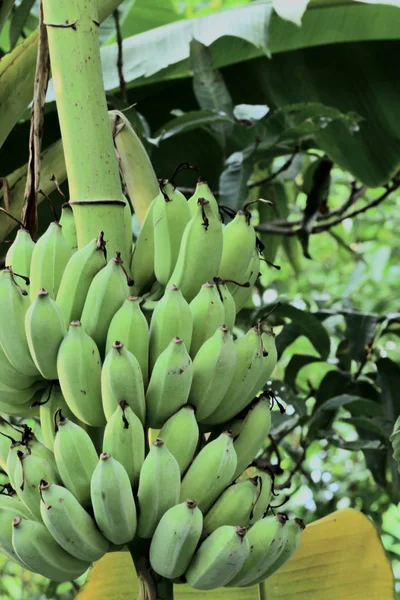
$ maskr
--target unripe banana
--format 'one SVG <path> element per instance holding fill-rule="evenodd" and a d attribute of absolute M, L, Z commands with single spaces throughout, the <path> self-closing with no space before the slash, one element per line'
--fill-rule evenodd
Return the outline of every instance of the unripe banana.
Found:
<path fill-rule="evenodd" d="M 42 458 L 48 462 L 51 466 L 54 472 L 58 475 L 57 471 L 57 467 L 53 452 L 49 449 L 37 439 L 33 432 L 28 426 L 24 425 L 23 443 L 26 447 L 25 451 L 34 456 Z"/>
<path fill-rule="evenodd" d="M 6 388 L 19 389 L 25 389 L 29 387 L 34 384 L 38 377 L 24 375 L 17 370 L 9 361 L 6 355 L 3 350 L 2 346 L 0 344 L 0 387 L 3 386 Z"/>
<path fill-rule="evenodd" d="M 201 545 L 195 554 L 193 559 L 185 574 L 186 579 L 191 587 L 202 590 L 210 590 L 227 585 L 237 574 L 241 569 L 247 558 L 250 550 L 245 528 L 232 526 L 222 526 L 213 532 Z"/>
<path fill-rule="evenodd" d="M 107 419 L 111 417 L 122 400 L 126 401 L 144 425 L 146 412 L 145 396 L 142 373 L 139 363 L 135 356 L 127 350 L 122 342 L 117 341 L 112 344 L 112 347 L 103 364 L 101 375 L 101 390 L 104 413 Z"/>
<path fill-rule="evenodd" d="M 238 286 L 233 290 L 232 294 L 235 304 L 236 313 L 240 313 L 239 312 L 252 296 L 253 292 L 254 285 L 259 275 L 260 269 L 260 259 L 257 247 L 255 248 L 253 254 L 246 272 L 244 276 L 244 281 L 249 283 L 249 287 Z"/>
<path fill-rule="evenodd" d="M 40 289 L 43 288 L 47 290 L 51 298 L 55 299 L 58 291 L 64 270 L 72 254 L 72 250 L 63 235 L 61 225 L 57 222 L 52 222 L 49 226 L 44 234 L 40 237 L 35 245 L 32 256 L 30 275 L 30 296 L 31 300 L 35 299 Z"/>
<path fill-rule="evenodd" d="M 247 270 L 252 258 L 256 244 L 256 236 L 254 228 L 251 223 L 251 214 L 246 208 L 238 211 L 234 219 L 224 227 L 223 234 L 223 250 L 219 272 L 219 276 L 225 280 L 233 280 L 244 284 Z M 233 283 L 228 283 L 229 288 L 233 293 L 237 286 Z"/>
<path fill-rule="evenodd" d="M 99 427 L 105 424 L 106 419 L 103 410 L 101 392 L 101 358 L 95 341 L 88 335 L 79 321 L 73 321 L 59 349 L 57 360 L 57 369 L 61 390 L 67 404 L 73 413 L 83 422 L 94 427 Z"/>
<path fill-rule="evenodd" d="M 181 487 L 181 502 L 186 498 L 191 498 L 195 500 L 201 511 L 205 514 L 216 500 L 222 492 L 231 481 L 236 468 L 237 460 L 232 438 L 229 432 L 224 432 L 215 440 L 206 444 L 194 460 L 183 479 Z"/>
<path fill-rule="evenodd" d="M 19 559 L 32 571 L 57 582 L 70 581 L 80 576 L 90 567 L 90 563 L 75 558 L 61 548 L 48 531 L 46 527 L 41 523 L 16 516 L 12 522 L 12 542 L 14 550 Z"/>
<path fill-rule="evenodd" d="M 226 525 L 232 525 L 237 524 L 242 527 L 248 527 L 254 506 L 260 489 L 260 485 L 258 477 L 253 477 L 231 485 L 226 489 L 207 513 L 204 518 L 204 529 L 203 534 L 208 535 L 220 527 Z"/>
<path fill-rule="evenodd" d="M 260 375 L 263 365 L 262 347 L 260 333 L 258 327 L 251 329 L 243 336 L 235 341 L 235 345 L 237 354 L 237 362 L 235 371 L 229 387 L 217 409 L 203 422 L 208 425 L 223 423 L 231 419 L 247 406 L 253 398 L 252 391 L 260 377 Z"/>
<path fill-rule="evenodd" d="M 157 303 L 152 315 L 149 334 L 150 338 L 149 362 L 151 371 L 153 369 L 157 359 L 170 343 L 172 338 L 178 337 L 184 340 L 186 348 L 189 349 L 192 339 L 193 324 L 192 315 L 188 304 L 177 286 L 173 285 L 167 288 L 161 300 Z"/>
<path fill-rule="evenodd" d="M 39 414 L 39 407 L 37 403 L 40 399 L 42 393 L 43 387 L 39 384 L 35 384 L 31 398 L 25 403 L 17 404 L 0 401 L 0 412 L 10 416 L 21 417 L 25 419 L 37 417 Z"/>
<path fill-rule="evenodd" d="M 7 473 L 7 460 L 11 443 L 12 441 L 21 442 L 22 440 L 23 430 L 22 426 L 12 424 L 2 417 L 0 417 L 0 467 Z M 0 498 L 1 500 L 1 493 Z"/>
<path fill-rule="evenodd" d="M 219 209 L 218 204 L 207 182 L 201 177 L 199 177 L 195 190 L 193 194 L 188 200 L 188 204 L 190 208 L 192 215 L 194 215 L 196 211 L 197 205 L 199 198 L 203 198 L 207 200 L 210 204 L 210 206 L 214 214 L 218 218 L 220 218 L 219 213 Z"/>
<path fill-rule="evenodd" d="M 146 420 L 148 427 L 155 428 L 161 428 L 167 420 L 171 416 L 178 411 L 180 407 L 187 403 L 193 375 L 193 365 L 182 338 L 175 337 L 164 351 L 159 356 L 154 366 L 146 394 L 146 401 L 147 413 Z"/>
<path fill-rule="evenodd" d="M 136 508 L 129 477 L 123 466 L 108 453 L 102 453 L 91 479 L 91 497 L 94 515 L 97 525 L 104 536 L 115 545 L 123 545 L 131 541 L 135 536 L 137 524 Z"/>
<path fill-rule="evenodd" d="M 111 322 L 108 330 L 106 348 L 106 354 L 109 353 L 115 340 L 119 340 L 125 345 L 126 349 L 134 355 L 138 361 L 142 372 L 144 386 L 146 389 L 148 382 L 149 342 L 149 327 L 146 318 L 141 309 L 142 298 L 135 296 L 129 296 L 124 302 L 120 309 L 116 312 Z"/>
<path fill-rule="evenodd" d="M 23 445 L 22 441 L 14 439 L 13 440 L 14 436 L 10 436 L 10 443 L 7 457 L 6 462 L 6 471 L 11 485 L 15 492 L 16 489 L 16 484 L 14 476 L 16 471 L 17 466 L 19 463 L 19 458 L 18 453 L 23 454 L 26 450 L 25 444 Z"/>
<path fill-rule="evenodd" d="M 29 349 L 34 362 L 41 374 L 45 379 L 54 380 L 58 378 L 57 371 L 57 354 L 61 343 L 67 331 L 62 313 L 58 305 L 49 295 L 45 289 L 40 289 L 37 296 L 28 309 L 25 316 L 25 328 Z"/>
<path fill-rule="evenodd" d="M 61 416 L 61 412 L 58 411 L 58 420 L 55 418 L 57 429 L 54 444 L 54 454 L 59 474 L 64 485 L 77 499 L 83 507 L 89 507 L 91 498 L 90 489 L 91 479 L 98 462 L 97 452 L 91 438 L 85 430 L 68 419 Z"/>
<path fill-rule="evenodd" d="M 8 411 L 4 409 L 0 408 L 3 411 L 12 416 L 22 414 L 25 416 L 23 412 L 19 412 L 25 407 L 29 407 L 37 400 L 37 395 L 41 393 L 46 384 L 43 380 L 40 380 L 25 389 L 16 389 L 0 384 L 0 404 L 8 409 Z"/>
<path fill-rule="evenodd" d="M 234 441 L 234 446 L 237 456 L 237 467 L 233 478 L 235 479 L 248 467 L 264 444 L 267 439 L 271 425 L 271 413 L 269 405 L 269 398 L 261 396 L 249 409 L 244 419 L 237 427 L 233 429 Z"/>
<path fill-rule="evenodd" d="M 137 533 L 141 538 L 151 538 L 161 518 L 167 510 L 178 503 L 180 491 L 180 471 L 177 461 L 169 451 L 164 443 L 161 439 L 157 439 L 153 444 L 149 452 L 144 461 L 140 474 L 138 494 L 138 503 L 139 515 Z"/>
<path fill-rule="evenodd" d="M 19 564 L 26 568 L 15 553 L 12 542 L 12 520 L 16 517 L 31 518 L 30 513 L 16 495 L 12 495 L 0 494 L 0 544 L 1 552 Z"/>
<path fill-rule="evenodd" d="M 90 562 L 100 559 L 109 549 L 109 543 L 98 530 L 94 521 L 70 491 L 61 486 L 42 480 L 40 484 L 41 501 L 40 506 L 42 519 L 50 533 L 59 545 L 73 556 L 81 560 Z"/>
<path fill-rule="evenodd" d="M 253 476 L 258 476 L 260 481 L 260 492 L 254 507 L 251 518 L 250 523 L 252 525 L 264 517 L 269 507 L 272 493 L 272 489 L 273 481 L 271 476 L 266 472 L 262 470 L 258 469 L 254 469 Z"/>
<path fill-rule="evenodd" d="M 184 230 L 191 218 L 191 211 L 184 195 L 169 182 L 167 181 L 162 184 L 162 194 L 158 195 L 153 210 L 154 246 L 154 270 L 156 278 L 164 287 L 167 283 L 174 268 L 178 257 L 181 240 Z"/>
<path fill-rule="evenodd" d="M 154 267 L 154 240 L 153 217 L 153 212 L 156 200 L 162 194 L 160 193 L 154 198 L 149 207 L 134 247 L 131 263 L 131 275 L 134 282 L 134 286 L 132 290 L 133 294 L 139 296 L 149 291 L 155 280 Z"/>
<path fill-rule="evenodd" d="M 188 400 L 196 407 L 196 419 L 201 422 L 213 413 L 218 407 L 220 403 L 225 396 L 230 385 L 235 371 L 237 360 L 236 348 L 231 334 L 225 326 L 222 326 L 217 329 L 212 337 L 209 338 L 201 347 L 197 353 L 193 361 L 193 379 Z"/>
<path fill-rule="evenodd" d="M 269 566 L 275 562 L 283 550 L 287 539 L 286 518 L 283 514 L 279 514 L 275 516 L 266 517 L 256 522 L 248 532 L 247 536 L 250 548 L 249 554 L 241 569 L 237 574 L 229 583 L 229 587 L 245 586 L 253 584 Z"/>
<path fill-rule="evenodd" d="M 181 474 L 184 473 L 191 462 L 195 453 L 199 439 L 199 428 L 196 420 L 194 407 L 190 404 L 183 407 L 166 421 L 158 435 L 159 438 L 163 440 L 168 449 L 178 462 Z"/>
<path fill-rule="evenodd" d="M 13 480 L 14 488 L 22 502 L 31 514 L 34 520 L 41 520 L 39 484 L 43 476 L 53 483 L 59 483 L 59 476 L 51 462 L 44 457 L 17 450 L 17 456 L 18 460 L 15 465 L 13 476 Z"/>
<path fill-rule="evenodd" d="M 67 405 L 63 396 L 59 384 L 53 382 L 50 388 L 45 389 L 39 402 L 40 408 L 40 423 L 43 440 L 45 445 L 49 450 L 53 451 L 54 446 L 55 432 L 54 416 L 57 410 L 61 411 L 63 415 L 69 419 L 73 418 L 73 414 Z"/>
<path fill-rule="evenodd" d="M 115 411 L 107 422 L 104 432 L 103 445 L 103 452 L 109 453 L 124 466 L 133 487 L 137 488 L 139 481 L 140 472 L 144 461 L 145 449 L 145 440 L 143 426 L 139 419 L 130 407 L 126 401 L 121 401 Z"/>
<path fill-rule="evenodd" d="M 81 321 L 87 332 L 95 341 L 99 349 L 100 353 L 104 353 L 105 349 L 108 329 L 113 316 L 122 305 L 129 293 L 131 281 L 127 276 L 121 259 L 118 252 L 116 256 L 110 260 L 107 265 L 96 274 L 91 283 L 88 291 L 82 313 Z"/>
<path fill-rule="evenodd" d="M 86 245 L 72 255 L 65 268 L 57 295 L 56 300 L 60 308 L 67 327 L 71 321 L 80 319 L 81 317 L 87 294 L 93 279 L 100 270 L 106 265 L 105 250 L 105 243 L 103 237 L 103 232 L 101 232 L 98 238 L 92 240 Z"/>
<path fill-rule="evenodd" d="M 9 248 L 5 258 L 5 265 L 10 266 L 15 273 L 29 278 L 32 256 L 35 245 L 28 230 L 21 228 L 17 232 L 15 239 Z M 28 286 L 25 282 L 21 282 L 21 286 L 28 291 Z"/>
<path fill-rule="evenodd" d="M 224 324 L 228 327 L 229 331 L 232 331 L 235 323 L 236 317 L 236 307 L 235 302 L 226 282 L 224 282 L 220 277 L 215 277 L 214 282 L 217 286 L 218 292 L 222 301 L 224 306 L 225 314 Z"/>
<path fill-rule="evenodd" d="M 260 582 L 269 577 L 285 564 L 295 552 L 300 544 L 302 531 L 305 529 L 305 525 L 302 519 L 296 518 L 293 520 L 288 520 L 286 525 L 287 537 L 282 553 L 279 556 L 274 563 L 265 570 L 260 577 Z"/>
<path fill-rule="evenodd" d="M 203 520 L 202 514 L 194 501 L 189 499 L 184 502 L 170 508 L 162 517 L 153 535 L 150 547 L 150 563 L 154 571 L 163 577 L 170 579 L 181 577 L 187 569 L 194 554 L 202 532 Z"/>
<path fill-rule="evenodd" d="M 196 296 L 204 282 L 212 280 L 218 273 L 221 262 L 223 240 L 221 223 L 212 210 L 208 201 L 200 198 L 197 203 L 197 210 L 185 229 L 182 238 L 178 258 L 173 272 L 167 285 L 177 285 L 188 302 Z"/>
<path fill-rule="evenodd" d="M 202 345 L 214 334 L 218 327 L 224 325 L 225 314 L 225 310 L 216 286 L 214 283 L 208 282 L 202 285 L 199 292 L 190 304 L 190 309 L 192 314 L 193 324 L 193 333 L 190 348 L 190 354 L 193 359 Z"/>
<path fill-rule="evenodd" d="M 38 377 L 39 373 L 31 357 L 25 333 L 25 315 L 29 305 L 29 300 L 27 296 L 27 292 L 18 286 L 14 279 L 13 270 L 6 268 L 0 271 L 0 314 L 7 318 L 0 318 L 0 343 L 4 353 L 11 364 L 16 370 L 27 376 Z"/>
<path fill-rule="evenodd" d="M 62 228 L 62 232 L 65 239 L 73 252 L 76 252 L 78 248 L 76 226 L 72 208 L 68 202 L 67 202 L 62 205 L 61 217 L 60 220 L 60 224 Z"/>
<path fill-rule="evenodd" d="M 252 398 L 262 390 L 266 383 L 267 383 L 275 368 L 277 363 L 277 351 L 275 341 L 275 335 L 272 330 L 270 330 L 262 333 L 261 338 L 263 349 L 263 359 L 262 361 L 263 365 L 259 377 L 250 393 L 250 398 Z"/>

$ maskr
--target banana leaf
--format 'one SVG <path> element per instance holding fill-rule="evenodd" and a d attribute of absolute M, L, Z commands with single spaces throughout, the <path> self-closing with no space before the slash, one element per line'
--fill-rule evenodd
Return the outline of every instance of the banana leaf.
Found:
<path fill-rule="evenodd" d="M 273 576 L 261 585 L 248 588 L 223 588 L 206 592 L 195 590 L 186 585 L 176 585 L 174 591 L 176 600 L 197 600 L 209 598 L 215 600 L 310 600 L 395 600 L 394 581 L 393 574 L 378 534 L 372 522 L 364 515 L 352 509 L 343 509 L 335 512 L 307 526 L 303 534 L 300 546 L 289 562 Z M 130 554 L 126 552 L 109 553 L 96 563 L 90 572 L 86 583 L 77 596 L 77 600 L 134 600 L 138 592 L 138 584 Z"/>

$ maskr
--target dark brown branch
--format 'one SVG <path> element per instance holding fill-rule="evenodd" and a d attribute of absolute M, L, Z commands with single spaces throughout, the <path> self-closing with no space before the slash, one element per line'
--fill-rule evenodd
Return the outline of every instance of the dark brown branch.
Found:
<path fill-rule="evenodd" d="M 298 148 L 296 148 L 294 152 L 286 162 L 278 169 L 270 175 L 260 180 L 248 184 L 248 190 L 253 188 L 269 182 L 275 179 L 279 175 L 290 168 L 298 152 Z"/>
<path fill-rule="evenodd" d="M 126 84 L 123 73 L 123 39 L 119 19 L 119 12 L 117 8 L 113 13 L 115 23 L 117 40 L 118 54 L 117 61 L 117 65 L 119 80 L 121 96 L 124 102 L 128 103 Z"/>

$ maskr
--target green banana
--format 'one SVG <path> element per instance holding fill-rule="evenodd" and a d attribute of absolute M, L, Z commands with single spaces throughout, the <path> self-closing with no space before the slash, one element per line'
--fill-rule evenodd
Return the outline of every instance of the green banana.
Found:
<path fill-rule="evenodd" d="M 67 330 L 64 321 L 63 315 L 57 303 L 50 297 L 48 292 L 44 289 L 40 289 L 37 296 L 27 310 L 25 317 L 25 328 L 29 349 L 34 362 L 40 373 L 45 379 L 54 380 L 58 378 L 57 371 L 57 353 L 62 341 L 66 334 Z"/>
<path fill-rule="evenodd" d="M 260 492 L 255 504 L 252 514 L 250 522 L 251 526 L 252 525 L 264 517 L 269 507 L 272 493 L 272 489 L 273 481 L 272 477 L 267 472 L 260 469 L 255 469 L 252 475 L 258 476 L 260 480 Z"/>
<path fill-rule="evenodd" d="M 20 287 L 15 281 L 13 272 L 10 268 L 6 268 L 0 271 L 0 314 L 5 316 L 0 321 L 0 344 L 4 353 L 11 364 L 16 370 L 27 376 L 38 377 L 39 373 L 31 357 L 25 333 L 25 315 L 29 305 L 29 300 L 27 296 L 27 292 Z"/>
<path fill-rule="evenodd" d="M 191 211 L 184 195 L 176 189 L 170 182 L 167 181 L 162 183 L 162 194 L 157 196 L 153 211 L 154 247 L 154 270 L 156 278 L 164 287 L 167 283 L 175 266 L 179 251 L 182 236 L 185 228 L 191 218 Z"/>
<path fill-rule="evenodd" d="M 302 531 L 305 529 L 305 525 L 302 519 L 296 518 L 293 520 L 288 520 L 286 525 L 287 537 L 283 550 L 275 562 L 264 571 L 260 577 L 260 582 L 269 577 L 285 564 L 295 552 L 300 544 Z"/>
<path fill-rule="evenodd" d="M 94 515 L 97 525 L 104 536 L 115 545 L 123 545 L 131 541 L 135 536 L 137 525 L 136 508 L 129 477 L 122 464 L 112 457 L 110 453 L 103 452 L 91 478 L 91 497 Z"/>
<path fill-rule="evenodd" d="M 151 538 L 161 518 L 167 510 L 178 503 L 180 491 L 180 471 L 177 461 L 169 451 L 164 443 L 161 439 L 156 439 L 144 461 L 140 474 L 138 494 L 138 505 L 139 513 L 137 533 L 140 538 Z"/>
<path fill-rule="evenodd" d="M 159 194 L 154 198 L 149 207 L 143 222 L 137 239 L 134 248 L 131 263 L 131 275 L 133 279 L 134 285 L 132 292 L 134 295 L 139 296 L 149 291 L 155 280 L 154 267 L 154 240 L 153 217 L 153 212 L 156 201 L 162 194 L 160 191 Z"/>
<path fill-rule="evenodd" d="M 56 299 L 64 318 L 67 327 L 72 320 L 79 320 L 81 317 L 87 294 L 93 279 L 100 270 L 106 265 L 105 250 L 105 243 L 103 237 L 103 232 L 101 232 L 98 238 L 92 240 L 86 245 L 72 255 L 65 268 L 60 284 Z"/>
<path fill-rule="evenodd" d="M 21 517 L 15 517 L 12 522 L 12 544 L 15 552 L 18 557 L 30 570 L 50 579 L 57 582 L 70 581 L 80 576 L 90 567 L 90 563 L 75 558 L 61 548 L 48 531 L 46 527 L 41 523 Z"/>
<path fill-rule="evenodd" d="M 55 431 L 54 416 L 57 410 L 61 410 L 62 414 L 69 419 L 73 418 L 73 414 L 67 405 L 59 387 L 58 383 L 53 382 L 51 386 L 44 391 L 39 402 L 40 410 L 39 408 L 40 423 L 43 440 L 46 447 L 52 451 L 54 447 Z"/>
<path fill-rule="evenodd" d="M 208 417 L 204 420 L 204 424 L 211 425 L 223 423 L 231 419 L 247 406 L 254 396 L 250 396 L 254 387 L 259 379 L 263 364 L 262 348 L 260 332 L 258 327 L 253 327 L 245 335 L 235 341 L 235 345 L 237 354 L 237 362 L 235 371 L 229 387 L 224 397 L 215 411 Z"/>
<path fill-rule="evenodd" d="M 270 330 L 262 333 L 261 338 L 263 349 L 263 366 L 260 372 L 260 375 L 249 395 L 252 398 L 261 391 L 269 379 L 276 366 L 278 357 L 277 354 L 277 350 L 275 342 L 275 335 L 272 330 Z"/>
<path fill-rule="evenodd" d="M 95 341 L 87 334 L 80 321 L 72 321 L 66 336 L 60 346 L 57 358 L 57 369 L 61 390 L 67 404 L 72 412 L 83 422 L 94 427 L 98 427 L 104 425 L 106 421 L 102 406 L 101 389 L 101 358 Z"/>
<path fill-rule="evenodd" d="M 197 183 L 195 190 L 193 194 L 188 200 L 188 204 L 193 216 L 195 214 L 198 200 L 202 198 L 206 199 L 210 204 L 210 206 L 214 214 L 218 218 L 220 218 L 219 213 L 219 209 L 218 204 L 207 182 L 201 177 L 199 177 Z"/>
<path fill-rule="evenodd" d="M 243 284 L 246 280 L 246 272 L 253 256 L 254 250 L 256 246 L 256 236 L 254 228 L 251 223 L 251 214 L 246 208 L 237 211 L 235 218 L 223 228 L 223 250 L 219 272 L 219 276 L 224 280 L 233 280 Z M 238 286 L 233 283 L 228 283 L 228 287 L 232 293 Z"/>
<path fill-rule="evenodd" d="M 154 368 L 156 361 L 162 352 L 167 348 L 170 343 L 172 338 L 178 337 L 184 340 L 186 348 L 189 349 L 192 339 L 193 323 L 191 311 L 187 302 L 183 296 L 181 291 L 177 286 L 173 285 L 167 288 L 163 296 L 156 306 L 153 312 L 150 324 L 149 336 L 149 359 L 150 371 Z"/>
<path fill-rule="evenodd" d="M 175 267 L 167 285 L 177 285 L 188 302 L 196 296 L 204 282 L 212 280 L 219 272 L 221 260 L 223 243 L 222 224 L 213 212 L 208 201 L 200 198 L 197 203 L 197 208 L 195 214 L 186 226 L 182 238 L 179 253 Z"/>
<path fill-rule="evenodd" d="M 0 466 L 7 474 L 7 459 L 9 452 L 10 444 L 14 442 L 22 442 L 23 428 L 21 425 L 14 425 L 10 423 L 2 417 L 0 417 Z M 1 493 L 0 498 L 1 500 Z"/>
<path fill-rule="evenodd" d="M 146 389 L 148 382 L 149 342 L 149 327 L 146 318 L 141 310 L 142 298 L 135 296 L 129 296 L 124 302 L 120 309 L 116 312 L 111 322 L 108 330 L 106 346 L 106 354 L 109 353 L 115 340 L 119 340 L 125 345 L 126 349 L 134 355 L 138 361 L 142 372 L 144 386 Z"/>
<path fill-rule="evenodd" d="M 209 416 L 217 409 L 219 404 L 225 396 L 233 378 L 236 367 L 237 360 L 236 347 L 231 334 L 225 326 L 220 326 L 215 332 L 201 347 L 197 353 L 193 361 L 193 379 L 189 395 L 189 402 L 193 404 L 196 408 L 196 418 L 200 423 Z"/>
<path fill-rule="evenodd" d="M 122 400 L 127 402 L 143 424 L 145 423 L 146 409 L 145 396 L 142 373 L 139 363 L 135 356 L 127 350 L 122 342 L 116 341 L 107 355 L 103 364 L 101 374 L 101 389 L 104 414 L 108 420 L 111 417 Z"/>
<path fill-rule="evenodd" d="M 104 432 L 103 445 L 103 452 L 109 453 L 124 466 L 133 487 L 137 488 L 139 481 L 139 477 L 145 454 L 145 441 L 144 432 L 142 424 L 137 416 L 129 406 L 127 402 L 122 399 L 115 411 L 107 422 Z"/>
<path fill-rule="evenodd" d="M 236 314 L 246 305 L 248 301 L 251 297 L 253 293 L 255 283 L 259 275 L 260 269 L 260 259 L 257 247 L 255 249 L 247 270 L 244 276 L 244 281 L 249 283 L 249 287 L 238 286 L 233 290 L 232 294 L 235 304 Z"/>
<path fill-rule="evenodd" d="M 222 526 L 214 531 L 201 545 L 195 554 L 193 559 L 185 574 L 187 581 L 192 588 L 203 590 L 210 590 L 227 585 L 237 574 L 242 568 L 249 554 L 250 549 L 248 539 L 246 535 L 246 529 L 238 526 Z"/>
<path fill-rule="evenodd" d="M 201 535 L 203 523 L 203 517 L 201 512 L 194 501 L 189 499 L 184 502 L 170 508 L 162 517 L 152 537 L 149 556 L 151 565 L 154 571 L 163 577 L 170 579 L 181 577 L 187 569 L 194 554 Z"/>
<path fill-rule="evenodd" d="M 184 406 L 167 420 L 159 433 L 159 438 L 163 440 L 168 449 L 178 462 L 181 474 L 185 472 L 193 458 L 199 441 L 199 428 L 196 420 L 194 407 L 189 404 Z"/>
<path fill-rule="evenodd" d="M 39 400 L 42 392 L 41 391 L 42 389 L 39 385 L 39 389 L 37 388 L 31 399 L 26 402 L 22 404 L 14 404 L 0 401 L 0 412 L 10 416 L 21 417 L 25 419 L 37 417 L 39 414 L 39 407 L 36 403 L 36 400 Z"/>
<path fill-rule="evenodd" d="M 0 496 L 0 544 L 1 552 L 19 564 L 25 568 L 25 564 L 20 561 L 14 550 L 12 542 L 12 520 L 17 517 L 31 518 L 30 513 L 16 495 L 7 495 L 3 493 Z"/>
<path fill-rule="evenodd" d="M 202 284 L 199 292 L 191 302 L 189 306 L 192 314 L 193 326 L 193 333 L 190 348 L 190 354 L 193 359 L 202 345 L 214 334 L 218 327 L 224 325 L 225 313 L 224 305 L 221 299 L 215 284 L 210 282 Z"/>
<path fill-rule="evenodd" d="M 229 583 L 229 587 L 245 586 L 253 584 L 270 565 L 274 563 L 284 549 L 287 537 L 286 518 L 282 513 L 275 516 L 266 517 L 256 522 L 248 532 L 247 537 L 249 542 L 250 550 L 248 557 L 237 574 Z"/>
<path fill-rule="evenodd" d="M 26 448 L 26 452 L 34 456 L 40 457 L 48 462 L 51 466 L 55 474 L 57 474 L 57 467 L 53 452 L 40 442 L 34 434 L 30 427 L 24 424 L 24 432 L 22 438 L 23 443 Z"/>
<path fill-rule="evenodd" d="M 5 388 L 20 389 L 25 389 L 34 384 L 37 379 L 37 377 L 25 375 L 19 372 L 9 361 L 0 344 L 0 387 L 4 386 Z"/>
<path fill-rule="evenodd" d="M 73 213 L 72 208 L 68 202 L 65 202 L 62 206 L 60 221 L 59 223 L 62 229 L 62 232 L 65 239 L 73 252 L 76 252 L 78 248 L 77 235 L 75 221 Z"/>
<path fill-rule="evenodd" d="M 146 402 L 147 414 L 146 419 L 148 427 L 155 428 L 159 428 L 182 406 L 187 403 L 193 376 L 193 365 L 183 340 L 179 337 L 175 337 L 157 359 L 152 372 L 146 394 Z"/>
<path fill-rule="evenodd" d="M 32 256 L 35 244 L 28 230 L 21 227 L 17 232 L 15 239 L 8 249 L 5 259 L 5 265 L 11 267 L 14 272 L 29 278 Z M 28 284 L 22 281 L 21 286 L 28 291 Z"/>
<path fill-rule="evenodd" d="M 191 498 L 195 501 L 204 515 L 231 481 L 236 468 L 237 460 L 232 438 L 230 432 L 224 432 L 216 439 L 206 444 L 191 464 L 182 481 L 180 499 Z"/>
<path fill-rule="evenodd" d="M 110 544 L 98 530 L 94 521 L 70 491 L 59 485 L 52 484 L 42 479 L 40 486 L 41 501 L 40 506 L 42 520 L 55 540 L 64 550 L 80 560 L 91 562 L 98 560 L 109 550 Z"/>
<path fill-rule="evenodd" d="M 13 388 L 0 384 L 0 404 L 8 407 L 11 412 L 6 413 L 11 415 L 15 412 L 16 417 L 20 412 L 20 410 L 26 405 L 30 406 L 37 398 L 37 394 L 46 386 L 46 382 L 41 379 L 27 388 L 21 390 Z"/>
<path fill-rule="evenodd" d="M 226 525 L 238 525 L 242 527 L 248 527 L 256 500 L 259 493 L 259 481 L 258 477 L 253 477 L 231 485 L 226 489 L 207 513 L 204 518 L 204 533 L 208 535 L 220 527 Z"/>
<path fill-rule="evenodd" d="M 64 486 L 73 493 L 76 498 L 83 507 L 90 507 L 90 490 L 91 478 L 98 462 L 98 456 L 94 445 L 88 433 L 82 428 L 68 419 L 63 417 L 59 409 L 56 414 L 55 421 L 57 429 L 54 442 L 54 455 L 58 471 Z"/>
<path fill-rule="evenodd" d="M 27 451 L 17 450 L 17 460 L 14 466 L 13 476 L 9 475 L 13 482 L 13 486 L 20 499 L 31 514 L 34 520 L 41 520 L 40 503 L 39 484 L 42 478 L 46 478 L 53 483 L 59 483 L 59 476 L 52 463 L 42 456 L 31 454 Z"/>
<path fill-rule="evenodd" d="M 234 480 L 248 467 L 264 444 L 267 439 L 271 425 L 271 413 L 269 405 L 269 398 L 262 396 L 251 405 L 244 419 L 240 423 L 237 428 L 232 429 L 234 437 L 234 446 L 237 456 L 237 467 L 234 476 Z"/>
<path fill-rule="evenodd" d="M 47 290 L 51 298 L 55 299 L 58 291 L 64 270 L 72 254 L 72 250 L 63 235 L 61 225 L 57 222 L 51 222 L 44 234 L 39 238 L 33 250 L 30 273 L 30 297 L 33 301 L 42 287 Z"/>
<path fill-rule="evenodd" d="M 224 324 L 228 327 L 229 331 L 232 331 L 235 324 L 236 316 L 236 307 L 235 302 L 231 293 L 225 281 L 218 277 L 214 277 L 213 281 L 217 285 L 217 289 L 224 306 L 225 313 Z"/>
<path fill-rule="evenodd" d="M 87 332 L 95 341 L 101 354 L 103 354 L 105 350 L 108 329 L 113 316 L 122 305 L 129 293 L 131 281 L 127 276 L 119 252 L 115 257 L 109 261 L 107 265 L 96 274 L 92 281 L 88 290 L 81 317 L 81 321 Z"/>

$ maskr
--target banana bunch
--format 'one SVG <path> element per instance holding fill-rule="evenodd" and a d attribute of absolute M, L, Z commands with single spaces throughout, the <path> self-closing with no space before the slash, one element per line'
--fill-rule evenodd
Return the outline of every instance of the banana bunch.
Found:
<path fill-rule="evenodd" d="M 123 264 L 120 253 L 107 258 L 105 232 L 78 249 L 72 207 L 65 205 L 60 223 L 53 222 L 35 244 L 26 230 L 19 231 L 7 255 L 5 269 L 0 272 L 0 411 L 11 418 L 0 417 L 0 465 L 10 481 L 0 495 L 0 548 L 22 566 L 59 582 L 78 577 L 105 553 L 148 539 L 150 567 L 160 576 L 204 590 L 230 585 L 247 586 L 266 578 L 286 561 L 299 544 L 302 522 L 268 514 L 274 484 L 268 473 L 250 466 L 264 444 L 271 426 L 270 399 L 261 393 L 277 362 L 274 334 L 259 323 L 239 337 L 234 329 L 236 316 L 249 297 L 258 273 L 259 259 L 251 214 L 245 206 L 226 226 L 221 222 L 217 202 L 202 178 L 188 202 L 170 181 L 164 180 L 150 206 L 137 239 L 130 265 Z M 37 438 L 24 420 L 33 417 L 38 424 Z"/>

